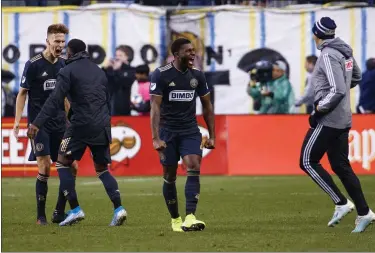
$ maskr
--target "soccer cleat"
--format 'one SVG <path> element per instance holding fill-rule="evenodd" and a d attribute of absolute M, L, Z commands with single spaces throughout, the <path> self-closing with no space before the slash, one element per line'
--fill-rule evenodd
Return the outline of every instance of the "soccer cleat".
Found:
<path fill-rule="evenodd" d="M 82 220 L 84 220 L 85 216 L 84 212 L 83 212 L 79 206 L 74 209 L 71 210 L 66 218 L 60 224 L 59 222 L 59 226 L 66 226 L 71 225 L 77 223 Z"/>
<path fill-rule="evenodd" d="M 67 213 L 61 213 L 56 210 L 55 210 L 53 214 L 51 219 L 52 223 L 60 223 L 66 219 L 70 212 L 69 210 Z"/>
<path fill-rule="evenodd" d="M 125 209 L 121 206 L 114 210 L 114 215 L 111 222 L 109 226 L 121 226 L 127 218 L 127 213 Z"/>
<path fill-rule="evenodd" d="M 335 206 L 335 210 L 332 219 L 328 222 L 328 226 L 330 227 L 333 227 L 339 223 L 344 216 L 353 211 L 355 207 L 353 203 L 349 200 L 347 200 L 347 204 L 343 205 L 337 205 Z"/>
<path fill-rule="evenodd" d="M 180 217 L 176 218 L 172 218 L 171 221 L 172 230 L 175 232 L 184 232 L 181 227 L 182 225 L 182 218 Z"/>
<path fill-rule="evenodd" d="M 37 220 L 36 224 L 41 225 L 48 225 L 46 217 L 39 217 Z"/>
<path fill-rule="evenodd" d="M 356 227 L 355 228 L 352 232 L 353 233 L 359 233 L 364 232 L 367 227 L 372 223 L 375 221 L 375 215 L 370 209 L 369 212 L 367 215 L 361 216 L 357 216 L 355 223 Z"/>
<path fill-rule="evenodd" d="M 184 222 L 181 227 L 183 231 L 187 232 L 192 231 L 201 231 L 205 229 L 206 224 L 202 221 L 197 220 L 195 216 L 192 214 L 188 214 L 190 215 L 187 215 Z"/>

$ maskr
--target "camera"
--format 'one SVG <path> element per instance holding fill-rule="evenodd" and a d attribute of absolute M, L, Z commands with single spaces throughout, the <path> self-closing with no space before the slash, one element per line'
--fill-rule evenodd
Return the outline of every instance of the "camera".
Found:
<path fill-rule="evenodd" d="M 263 60 L 256 63 L 254 69 L 250 72 L 250 76 L 251 80 L 255 80 L 263 84 L 267 82 L 272 81 L 272 73 L 273 67 L 272 63 L 268 61 Z M 254 70 L 255 68 L 255 72 Z"/>

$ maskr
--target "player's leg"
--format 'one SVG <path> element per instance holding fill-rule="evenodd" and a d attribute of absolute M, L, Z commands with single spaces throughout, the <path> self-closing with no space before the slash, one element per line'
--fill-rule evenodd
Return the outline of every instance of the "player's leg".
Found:
<path fill-rule="evenodd" d="M 32 151 L 29 158 L 30 161 L 37 161 L 38 169 L 38 173 L 36 183 L 36 190 L 37 212 L 37 224 L 43 225 L 47 224 L 45 210 L 48 188 L 48 181 L 50 174 L 50 165 L 51 167 L 50 157 L 49 136 L 44 130 L 40 130 L 34 140 L 31 140 L 32 144 Z"/>
<path fill-rule="evenodd" d="M 79 161 L 83 155 L 86 148 L 86 144 L 77 139 L 75 139 L 73 134 L 70 129 L 68 129 L 60 146 L 59 151 L 58 160 L 56 166 L 59 175 L 60 181 L 60 191 L 64 193 L 65 196 L 68 201 L 71 208 L 67 217 L 58 225 L 63 226 L 70 225 L 78 222 L 84 219 L 85 215 L 84 213 L 79 205 L 77 194 L 75 188 L 75 178 L 73 172 L 72 174 L 73 169 L 72 169 L 74 160 Z"/>
<path fill-rule="evenodd" d="M 63 221 L 67 216 L 67 214 L 65 214 L 65 208 L 67 200 L 63 192 L 59 189 L 57 202 L 56 205 L 55 209 L 53 213 L 51 221 L 54 223 L 59 223 Z M 52 133 L 50 136 L 50 140 L 51 158 L 53 162 L 56 162 L 57 160 L 59 148 L 64 136 L 64 132 L 58 132 L 56 133 Z M 76 176 L 78 167 L 78 162 L 74 161 L 71 167 L 74 178 L 75 180 Z"/>
<path fill-rule="evenodd" d="M 177 135 L 173 133 L 167 131 L 163 129 L 160 129 L 160 136 L 161 140 L 165 141 L 167 146 L 163 151 L 159 151 L 160 162 L 163 167 L 163 180 L 164 178 L 163 187 L 163 194 L 165 201 L 167 207 L 171 217 L 171 222 L 172 230 L 176 232 L 184 232 L 181 228 L 182 224 L 182 219 L 180 216 L 178 208 L 178 202 L 176 184 L 177 173 L 178 163 L 180 156 L 178 150 Z"/>
<path fill-rule="evenodd" d="M 334 129 L 326 127 L 320 124 L 314 129 L 310 128 L 308 131 L 303 143 L 300 156 L 300 168 L 308 174 L 318 185 L 322 189 L 328 194 L 336 205 L 343 205 L 347 204 L 347 198 L 343 195 L 334 182 L 332 178 L 328 172 L 324 169 L 320 163 L 321 159 L 327 150 L 332 140 L 337 133 Z M 335 220 L 331 220 L 328 225 L 332 225 Z M 338 219 L 343 217 L 337 216 L 332 218 Z"/>
<path fill-rule="evenodd" d="M 181 228 L 185 231 L 202 231 L 205 227 L 205 223 L 196 219 L 195 216 L 197 206 L 200 193 L 200 167 L 202 156 L 201 141 L 202 143 L 202 136 L 199 132 L 192 135 L 180 136 L 179 141 L 180 142 L 179 149 L 184 162 L 187 168 L 187 178 L 185 186 L 186 208 L 186 218 Z"/>
<path fill-rule="evenodd" d="M 332 169 L 335 173 L 340 179 L 354 203 L 358 214 L 358 217 L 356 223 L 357 226 L 353 232 L 363 232 L 372 221 L 375 220 L 375 215 L 369 208 L 364 196 L 362 189 L 361 184 L 358 178 L 354 172 L 350 164 L 348 157 L 348 152 L 349 148 L 348 141 L 348 136 L 349 130 L 344 130 L 332 143 L 327 153 Z M 353 210 L 354 206 L 349 200 L 346 205 L 337 207 L 340 209 L 349 209 Z"/>
<path fill-rule="evenodd" d="M 114 208 L 114 214 L 110 226 L 119 226 L 123 224 L 127 217 L 127 213 L 123 206 L 122 206 L 120 193 L 116 179 L 111 175 L 108 169 L 108 164 L 111 164 L 110 151 L 109 143 L 108 145 L 90 146 L 93 157 L 94 164 L 97 176 L 101 180 L 106 191 L 109 197 L 113 204 Z"/>

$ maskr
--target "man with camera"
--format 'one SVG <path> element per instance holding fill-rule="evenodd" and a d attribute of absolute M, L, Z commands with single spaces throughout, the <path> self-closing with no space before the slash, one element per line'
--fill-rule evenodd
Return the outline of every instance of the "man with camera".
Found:
<path fill-rule="evenodd" d="M 267 61 L 261 61 L 256 64 L 255 68 L 251 72 L 251 80 L 247 90 L 248 94 L 252 97 L 256 104 L 255 105 L 259 104 L 259 114 L 286 114 L 290 113 L 290 109 L 294 101 L 294 93 L 291 85 L 285 73 L 287 68 L 286 64 L 283 61 L 279 60 L 272 64 Z"/>

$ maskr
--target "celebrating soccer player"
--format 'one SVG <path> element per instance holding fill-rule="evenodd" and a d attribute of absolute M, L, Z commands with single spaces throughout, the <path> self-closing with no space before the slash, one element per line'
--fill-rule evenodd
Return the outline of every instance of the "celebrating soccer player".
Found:
<path fill-rule="evenodd" d="M 16 102 L 16 113 L 14 125 L 14 135 L 18 140 L 19 126 L 27 95 L 28 97 L 28 122 L 29 124 L 34 120 L 55 87 L 57 74 L 61 68 L 65 67 L 65 62 L 60 56 L 65 45 L 65 35 L 69 33 L 68 28 L 62 24 L 53 24 L 48 27 L 46 40 L 47 46 L 45 50 L 26 62 Z M 43 225 L 47 224 L 45 210 L 48 187 L 47 183 L 50 173 L 51 160 L 56 163 L 59 146 L 63 137 L 66 126 L 66 119 L 64 103 L 60 103 L 56 108 L 54 115 L 45 124 L 43 129 L 39 131 L 32 143 L 32 151 L 29 157 L 29 161 L 37 161 L 38 167 L 38 174 L 36 184 L 37 216 L 37 224 Z M 60 222 L 65 218 L 64 213 L 66 199 L 63 193 L 59 192 L 56 208 L 52 218 L 52 222 Z M 76 163 L 74 163 L 72 168 L 76 173 Z"/>
<path fill-rule="evenodd" d="M 29 126 L 28 133 L 28 138 L 34 138 L 39 129 L 45 128 L 45 122 L 54 115 L 57 107 L 63 102 L 66 95 L 71 103 L 72 114 L 69 127 L 66 130 L 62 141 L 59 150 L 58 160 L 56 164 L 60 180 L 60 189 L 65 195 L 70 205 L 71 210 L 65 220 L 58 225 L 63 226 L 70 225 L 84 219 L 85 215 L 79 204 L 75 188 L 74 176 L 71 171 L 72 164 L 74 160 L 80 160 L 85 152 L 87 146 L 90 148 L 93 159 L 96 172 L 114 206 L 114 216 L 109 226 L 119 226 L 126 220 L 127 213 L 121 204 L 121 199 L 117 182 L 113 176 L 109 173 L 107 165 L 111 162 L 110 151 L 111 134 L 110 109 L 109 95 L 107 88 L 107 79 L 104 72 L 93 62 L 89 59 L 89 55 L 86 50 L 86 44 L 82 41 L 77 39 L 73 39 L 68 42 L 67 52 L 68 58 L 66 62 L 67 66 L 58 73 L 56 87 L 53 93 L 49 98 L 36 118 Z"/>
<path fill-rule="evenodd" d="M 195 52 L 193 45 L 189 40 L 181 38 L 174 41 L 171 46 L 171 51 L 174 57 L 174 61 L 164 66 L 157 68 L 152 75 L 150 87 L 151 101 L 151 120 L 153 144 L 154 148 L 159 152 L 160 160 L 163 166 L 164 178 L 163 193 L 167 207 L 171 216 L 172 230 L 177 232 L 188 231 L 202 231 L 205 227 L 205 223 L 196 219 L 195 214 L 200 192 L 200 167 L 202 156 L 202 148 L 214 149 L 215 145 L 214 116 L 213 109 L 210 99 L 210 93 L 203 73 L 199 70 L 193 67 Z M 186 217 L 183 223 L 178 210 L 177 192 L 175 184 L 179 158 L 182 157 L 183 161 L 187 167 L 187 179 L 185 187 L 186 207 Z M 196 97 L 199 96 L 203 107 L 203 115 L 209 131 L 209 138 L 202 144 L 202 136 L 199 130 L 196 118 Z"/>

